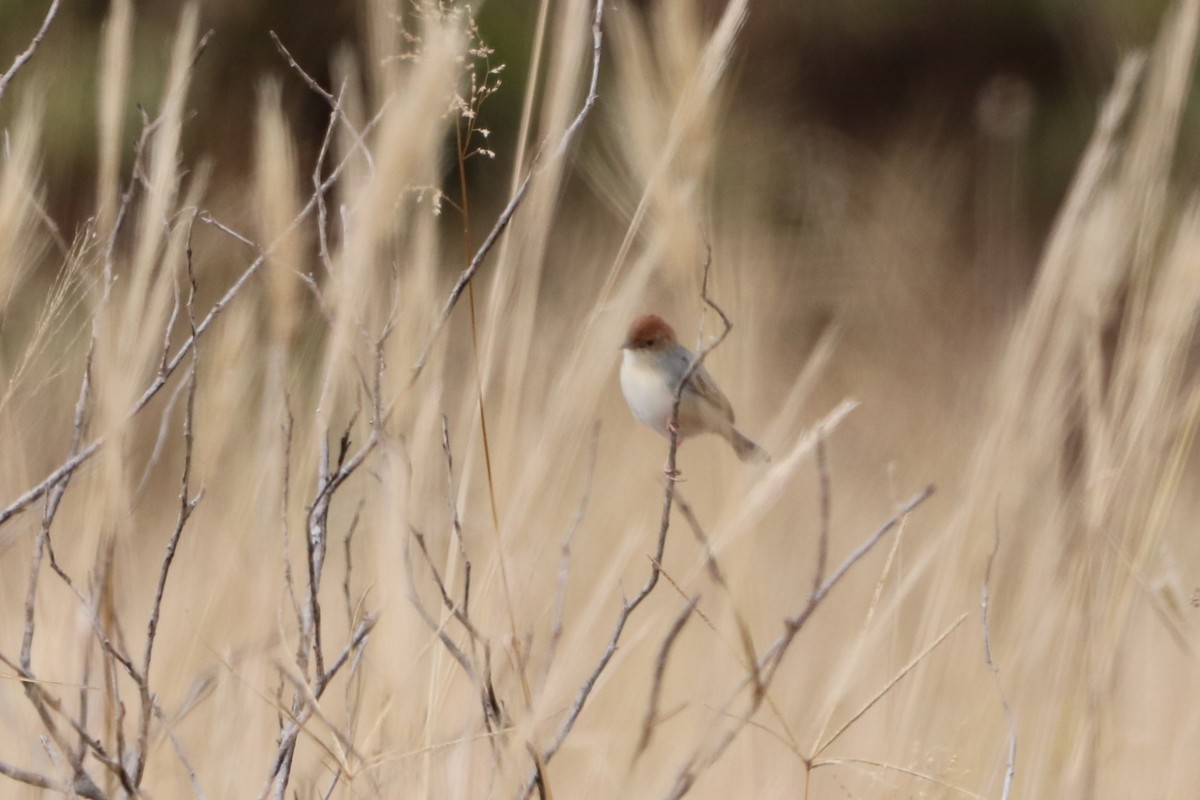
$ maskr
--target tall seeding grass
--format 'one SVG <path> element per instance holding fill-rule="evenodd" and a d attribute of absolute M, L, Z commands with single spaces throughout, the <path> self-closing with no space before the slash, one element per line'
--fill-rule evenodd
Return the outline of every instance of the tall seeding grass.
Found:
<path fill-rule="evenodd" d="M 42 210 L 39 104 L 20 98 L 0 161 L 0 659 L 0 767 L 4 796 L 157 797 L 1188 797 L 1199 783 L 1197 457 L 1200 210 L 1171 172 L 1194 63 L 1200 3 L 1180 2 L 1152 50 L 1124 60 L 1027 290 L 998 295 L 995 282 L 972 281 L 955 244 L 940 154 L 908 148 L 869 157 L 807 131 L 772 131 L 737 120 L 728 73 L 748 3 L 733 0 L 713 19 L 691 3 L 656 3 L 644 12 L 588 0 L 540 4 L 529 86 L 513 86 L 462 7 L 368 2 L 364 41 L 338 55 L 332 85 L 321 85 L 277 43 L 289 74 L 329 104 L 328 127 L 315 159 L 301 158 L 275 82 L 260 85 L 253 173 L 234 183 L 181 153 L 192 67 L 205 50 L 195 5 L 182 11 L 161 99 L 134 131 L 123 129 L 134 17 L 129 0 L 113 2 L 98 73 L 96 213 L 65 242 Z M 699 348 L 772 464 L 746 468 L 715 441 L 664 442 L 633 423 L 616 390 L 617 348 L 630 318 L 660 311 Z M 523 97 L 511 178 L 494 166 L 477 173 L 510 201 L 500 213 L 473 202 L 465 164 L 490 158 L 487 100 L 499 90 Z M 805 225 L 786 223 L 763 187 L 784 183 L 803 199 Z M 0 103 L 41 57 L 37 41 L 0 80 Z M 686 480 L 665 485 L 659 465 L 669 449 Z"/>

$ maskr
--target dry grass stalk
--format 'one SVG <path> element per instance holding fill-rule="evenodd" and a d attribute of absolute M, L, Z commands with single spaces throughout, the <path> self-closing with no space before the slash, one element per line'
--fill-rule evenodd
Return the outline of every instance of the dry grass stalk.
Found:
<path fill-rule="evenodd" d="M 1200 0 L 1180 3 L 1152 55 L 1121 70 L 1014 329 L 997 333 L 998 359 L 948 361 L 941 370 L 990 389 L 995 401 L 955 432 L 956 459 L 947 459 L 906 430 L 931 379 L 910 359 L 892 369 L 881 398 L 853 320 L 828 328 L 801 369 L 795 340 L 760 335 L 791 311 L 783 265 L 800 242 L 744 214 L 716 182 L 727 72 L 747 6 L 734 0 L 707 26 L 697 4 L 665 4 L 640 18 L 592 0 L 540 5 L 536 57 L 547 83 L 526 89 L 518 152 L 507 203 L 453 285 L 442 286 L 443 244 L 429 198 L 461 211 L 466 243 L 480 211 L 469 184 L 441 187 L 445 144 L 458 133 L 458 166 L 481 151 L 487 106 L 463 99 L 463 65 L 485 53 L 467 14 L 451 3 L 419 3 L 420 20 L 372 2 L 370 43 L 339 55 L 330 87 L 274 37 L 290 78 L 321 98 L 329 115 L 313 164 L 301 163 L 275 88 L 262 91 L 255 171 L 238 209 L 180 156 L 191 70 L 204 45 L 194 7 L 182 12 L 162 104 L 143 120 L 127 179 L 118 174 L 132 19 L 129 3 L 113 4 L 102 59 L 96 220 L 65 248 L 38 212 L 38 117 L 25 115 L 8 143 L 0 190 L 0 298 L 44 291 L 31 276 L 41 254 L 61 254 L 60 273 L 26 327 L 4 320 L 26 351 L 0 365 L 4 486 L 0 536 L 13 593 L 0 660 L 9 673 L 0 775 L 37 789 L 89 798 L 253 795 L 265 797 L 516 796 L 772 796 L 802 780 L 808 798 L 836 784 L 857 796 L 1121 796 L 1137 789 L 1169 797 L 1198 776 L 1192 755 L 1170 738 L 1198 727 L 1195 638 L 1170 567 L 1191 575 L 1187 537 L 1200 388 L 1192 360 L 1200 286 L 1194 267 L 1200 212 L 1172 204 L 1169 181 L 1200 27 Z M 760 472 L 735 471 L 702 441 L 668 444 L 668 464 L 685 463 L 690 484 L 653 485 L 662 442 L 638 437 L 612 389 L 614 322 L 658 301 L 724 323 L 697 351 L 766 430 L 781 458 Z M 604 114 L 621 120 L 611 173 L 593 172 L 624 227 L 610 238 L 580 224 L 559 200 L 585 127 Z M 936 504 L 928 487 L 884 503 L 871 473 L 889 447 L 905 453 L 898 471 L 949 478 Z M 473 340 L 447 322 L 462 293 L 480 299 Z M 38 47 L 57 2 L 22 60 L 0 78 L 0 94 Z M 978 601 L 983 640 L 960 634 Z M 763 240 L 740 246 L 733 229 L 746 226 Z M 671 535 L 677 508 L 694 537 Z M 1005 526 L 1004 548 L 976 532 Z M 847 384 L 864 400 L 838 403 Z M 243 259 L 231 276 L 211 266 Z"/>

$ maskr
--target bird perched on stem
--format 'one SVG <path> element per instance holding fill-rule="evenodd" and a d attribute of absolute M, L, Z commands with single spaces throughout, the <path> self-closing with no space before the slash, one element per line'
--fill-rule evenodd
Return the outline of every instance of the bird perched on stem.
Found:
<path fill-rule="evenodd" d="M 674 331 L 660 316 L 643 315 L 634 321 L 622 346 L 623 354 L 620 376 L 622 392 L 634 416 L 641 422 L 669 439 L 675 393 L 694 356 L 687 348 L 678 343 Z M 707 432 L 715 433 L 728 441 L 742 461 L 763 463 L 770 460 L 766 451 L 735 428 L 733 407 L 701 363 L 688 378 L 680 399 L 677 434 L 679 440 Z"/>

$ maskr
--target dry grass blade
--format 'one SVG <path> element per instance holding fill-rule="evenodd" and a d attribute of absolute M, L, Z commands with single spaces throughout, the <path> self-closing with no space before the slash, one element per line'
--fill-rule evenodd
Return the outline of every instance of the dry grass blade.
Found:
<path fill-rule="evenodd" d="M 913 777 L 959 795 L 977 800 L 984 800 L 985 796 L 962 787 L 951 784 L 925 772 L 888 763 L 859 758 L 841 758 L 837 759 L 822 759 L 814 761 L 811 766 L 814 770 L 819 767 L 845 766 L 870 767 L 886 771 L 890 771 Z"/>
<path fill-rule="evenodd" d="M 746 797 L 989 797 L 1091 797 L 1186 797 L 1199 782 L 1200 678 L 1194 620 L 1200 375 L 1198 368 L 1200 202 L 1191 196 L 1195 126 L 1189 112 L 1200 33 L 1200 0 L 1176 0 L 1152 49 L 1109 64 L 1115 81 L 1055 219 L 1042 202 L 1066 175 L 1027 168 L 1071 145 L 1093 98 L 1051 91 L 1077 64 L 990 79 L 965 125 L 940 125 L 907 99 L 903 133 L 872 125 L 870 145 L 826 127 L 818 111 L 761 103 L 778 12 L 737 0 L 616 4 L 602 0 L 542 0 L 515 16 L 461 0 L 366 0 L 357 21 L 330 18 L 318 33 L 344 37 L 326 60 L 304 26 L 246 37 L 255 52 L 206 46 L 201 5 L 183 6 L 168 27 L 112 0 L 104 30 L 79 28 L 76 4 L 34 0 L 0 67 L 0 315 L 0 582 L 10 590 L 1 606 L 0 779 L 15 794 L 100 798 L 251 797 Z M 775 460 L 745 467 L 716 436 L 656 438 L 632 421 L 614 378 L 623 323 L 650 312 L 700 331 L 688 375 L 709 370 Z M 235 69 L 231 51 L 279 72 L 248 107 L 210 81 Z M 94 76 L 63 48 L 78 34 L 99 47 Z M 1089 8 L 1046 47 L 1062 48 L 1079 22 L 1111 19 L 1111 9 Z M 656 482 L 664 454 L 688 482 Z M 33 72 L 53 78 L 52 91 L 22 91 Z M 884 35 L 885 14 L 849 32 Z M 841 10 L 802 20 L 818 34 Z M 207 148 L 215 131 L 245 153 Z M 674 417 L 683 382 L 660 399 Z M 984 641 L 964 632 L 977 607 Z"/>
<path fill-rule="evenodd" d="M 211 329 L 221 315 L 239 295 L 264 264 L 275 243 L 271 244 L 244 269 L 196 326 L 195 334 L 184 341 L 127 411 L 130 419 L 140 413 L 166 385 L 199 339 Z M 48 489 L 92 458 L 105 445 L 105 438 L 101 436 L 92 440 L 75 455 L 50 472 L 46 477 L 0 510 L 0 527 L 42 497 Z M 306 204 L 288 226 L 285 236 L 306 220 L 317 207 L 319 198 L 338 182 L 349 160 L 347 156 L 316 189 Z M 361 138 L 371 133 L 387 106 L 385 105 L 364 129 Z M 0 537 L 0 553 L 12 540 Z"/>
<path fill-rule="evenodd" d="M 987 667 L 993 678 L 1007 722 L 1009 743 L 1001 800 L 1009 800 L 1015 771 L 1018 743 L 1016 722 L 1007 696 L 1001 683 L 998 669 L 994 663 L 989 622 L 989 586 L 991 582 L 994 562 L 999 550 L 999 521 L 997 520 L 992 549 L 989 555 L 981 590 L 980 610 L 985 660 Z"/>
<path fill-rule="evenodd" d="M 963 613 L 931 642 L 906 664 L 873 696 L 853 714 L 816 749 L 814 757 L 821 754 L 866 714 L 902 680 L 949 637 L 967 618 L 969 614 Z"/>
<path fill-rule="evenodd" d="M 453 309 L 475 274 L 512 220 L 525 198 L 532 180 L 536 173 L 541 153 L 533 158 L 533 164 L 464 270 L 459 276 L 445 301 L 413 367 L 412 381 L 416 380 L 424 368 L 430 349 L 444 327 Z M 593 47 L 592 71 L 587 94 L 576 116 L 561 138 L 554 154 L 555 159 L 565 157 L 573 143 L 575 137 L 594 107 L 598 94 L 604 0 L 596 0 L 592 25 Z"/>
<path fill-rule="evenodd" d="M 886 534 L 897 527 L 911 513 L 932 495 L 934 489 L 930 485 L 900 506 L 899 510 L 853 551 L 836 571 L 810 596 L 807 604 L 801 612 L 785 620 L 785 630 L 759 659 L 757 672 L 760 676 L 762 690 L 754 692 L 745 711 L 710 745 L 703 741 L 686 756 L 677 772 L 671 788 L 664 796 L 669 800 L 678 800 L 689 793 L 700 776 L 719 761 L 759 709 L 772 683 L 777 677 L 780 664 L 800 631 L 812 616 L 823 604 L 830 592 L 860 560 L 876 546 Z M 725 715 L 746 686 L 752 683 L 751 677 L 741 681 L 718 711 Z M 950 631 L 966 618 L 965 614 L 929 648 L 936 647 Z M 925 652 L 900 673 L 900 677 L 906 674 L 924 657 Z M 879 695 L 885 694 L 898 677 Z"/>

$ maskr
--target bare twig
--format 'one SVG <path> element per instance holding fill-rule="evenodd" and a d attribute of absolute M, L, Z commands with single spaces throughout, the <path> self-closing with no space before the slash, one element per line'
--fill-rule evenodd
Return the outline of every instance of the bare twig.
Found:
<path fill-rule="evenodd" d="M 78 452 L 71 456 L 39 483 L 12 502 L 4 509 L 0 511 L 0 525 L 42 497 L 52 487 L 74 472 L 97 452 L 103 443 L 103 437 L 98 437 Z"/>
<path fill-rule="evenodd" d="M 45 36 L 59 9 L 61 0 L 53 0 L 47 12 L 39 29 L 26 49 L 17 56 L 7 71 L 0 75 L 0 99 L 4 94 L 8 85 L 18 72 L 33 56 Z"/>
<path fill-rule="evenodd" d="M 673 405 L 669 425 L 669 444 L 666 471 L 669 477 L 677 474 L 676 462 L 679 439 L 678 419 L 682 396 L 692 377 L 702 366 L 704 360 L 712 351 L 722 343 L 732 330 L 733 323 L 723 309 L 712 300 L 708 293 L 708 284 L 712 262 L 712 252 L 711 243 L 706 243 L 707 247 L 703 271 L 701 294 L 702 300 L 720 316 L 723 324 L 723 330 L 707 344 L 698 344 L 697 351 L 682 374 L 674 391 Z M 668 480 L 668 489 L 665 494 L 663 510 L 663 522 L 664 528 L 669 522 L 671 501 L 674 495 L 673 480 Z"/>
<path fill-rule="evenodd" d="M 159 360 L 159 373 L 164 369 L 170 355 L 170 343 L 181 306 L 178 284 L 174 283 L 172 308 L 165 325 L 162 340 L 161 352 Z M 192 232 L 189 227 L 189 238 Z M 194 223 L 194 214 L 192 222 Z"/>
<path fill-rule="evenodd" d="M 412 537 L 416 540 L 423 556 L 441 596 L 443 604 L 453 617 L 461 623 L 473 640 L 478 640 L 482 638 L 470 620 L 464 608 L 456 604 L 450 593 L 450 588 L 446 585 L 440 572 L 434 563 L 429 552 L 424 535 L 415 528 L 411 528 Z"/>
<path fill-rule="evenodd" d="M 31 667 L 31 655 L 35 626 L 34 611 L 40 567 L 44 553 L 51 548 L 50 531 L 55 516 L 70 479 L 69 474 L 56 484 L 48 496 L 32 559 L 25 604 L 25 624 L 20 659 L 21 667 L 28 671 Z M 75 411 L 70 453 L 75 453 L 82 437 L 90 389 L 91 361 L 89 356 L 86 364 Z"/>
<path fill-rule="evenodd" d="M 343 543 L 345 563 L 342 586 L 343 590 L 343 596 L 346 606 L 348 624 L 353 627 L 355 615 L 355 611 L 351 593 L 351 583 L 353 567 L 352 548 L 353 535 L 357 530 L 365 503 L 365 499 L 360 498 L 354 514 L 343 538 Z"/>
<path fill-rule="evenodd" d="M 337 100 L 331 93 L 326 90 L 313 78 L 305 71 L 288 50 L 274 30 L 269 30 L 268 34 L 279 52 L 288 63 L 289 67 L 294 71 L 311 90 L 327 102 L 332 110 L 337 104 Z"/>
<path fill-rule="evenodd" d="M 372 430 L 367 442 L 347 460 L 350 439 L 348 426 L 340 441 L 340 450 L 334 473 L 329 473 L 327 442 L 323 438 L 318 470 L 318 493 L 309 507 L 306 529 L 307 557 L 309 579 L 308 596 L 303 607 L 302 638 L 299 660 L 302 668 L 307 666 L 307 653 L 312 652 L 315 674 L 319 676 L 324 673 L 321 628 L 321 609 L 319 594 L 326 548 L 329 508 L 332 497 L 341 486 L 363 463 L 380 441 L 380 432 L 378 428 Z"/>
<path fill-rule="evenodd" d="M 758 668 L 762 676 L 763 691 L 752 696 L 750 704 L 734 725 L 729 727 L 718 741 L 706 750 L 700 745 L 687 757 L 677 773 L 675 782 L 665 797 L 671 800 L 678 800 L 689 792 L 701 772 L 717 762 L 760 707 L 782 660 L 801 629 L 824 600 L 855 564 L 874 548 L 885 535 L 902 523 L 912 511 L 932 495 L 934 488 L 930 485 L 912 497 L 845 559 L 841 565 L 809 598 L 804 608 L 797 614 L 786 619 L 784 631 L 759 659 Z M 721 709 L 723 713 L 732 705 L 738 695 L 752 680 L 748 677 L 734 691 Z"/>
<path fill-rule="evenodd" d="M 749 625 L 744 617 L 733 601 L 733 594 L 717 559 L 708 536 L 692 508 L 677 490 L 675 501 L 687 521 L 697 540 L 705 550 L 706 567 L 712 580 L 721 588 L 729 599 L 738 629 L 742 650 L 742 662 L 752 681 L 755 693 L 760 695 L 764 690 L 758 667 L 758 658 Z"/>
<path fill-rule="evenodd" d="M 78 773 L 71 783 L 60 782 L 37 773 L 8 764 L 0 761 L 0 774 L 27 785 L 59 792 L 68 796 L 76 796 L 90 800 L 108 800 L 107 796 L 91 779 L 86 773 Z"/>
<path fill-rule="evenodd" d="M 111 771 L 118 772 L 121 768 L 117 760 L 110 756 L 101 742 L 90 735 L 79 721 L 68 713 L 56 696 L 50 693 L 42 681 L 0 652 L 0 661 L 12 669 L 21 681 L 24 690 L 40 720 L 45 731 L 45 738 L 52 741 L 64 758 L 68 759 L 76 773 L 84 773 L 83 760 L 86 752 L 91 751 L 98 761 Z M 84 748 L 70 748 L 65 736 L 57 723 L 56 719 L 62 719 L 84 742 Z"/>
<path fill-rule="evenodd" d="M 481 265 L 511 221 L 514 215 L 524 200 L 532 180 L 537 173 L 541 154 L 540 150 L 535 156 L 528 172 L 501 213 L 468 265 L 459 276 L 449 294 L 413 368 L 412 380 L 416 381 L 425 365 L 431 347 L 443 329 L 455 305 Z M 595 0 L 592 27 L 593 48 L 592 68 L 588 91 L 582 106 L 572 122 L 565 130 L 554 154 L 555 159 L 563 157 L 570 148 L 576 135 L 594 106 L 598 96 L 598 86 L 602 38 L 602 20 L 605 0 Z"/>
<path fill-rule="evenodd" d="M 150 455 L 147 459 L 136 488 L 133 493 L 133 505 L 137 504 L 143 496 L 157 465 L 165 450 L 170 431 L 170 424 L 176 404 L 186 391 L 191 383 L 189 375 L 185 374 L 184 378 L 170 395 L 165 404 L 162 413 L 158 432 Z"/>
<path fill-rule="evenodd" d="M 404 552 L 408 579 L 408 596 L 410 602 L 428 628 L 439 638 L 445 648 L 458 663 L 471 681 L 478 686 L 482 685 L 477 671 L 472 661 L 454 641 L 422 602 L 416 588 L 409 545 L 406 540 Z M 444 602 L 448 599 L 439 575 L 429 564 L 435 575 L 435 581 L 439 584 Z M 413 538 L 420 543 L 423 539 L 416 530 L 412 529 Z"/>
<path fill-rule="evenodd" d="M 831 533 L 832 483 L 825 442 L 824 430 L 818 432 L 816 448 L 816 458 L 820 487 L 820 527 L 817 566 L 814 576 L 812 592 L 814 597 L 819 592 L 823 582 L 827 565 L 829 540 Z"/>
<path fill-rule="evenodd" d="M 341 113 L 341 93 L 339 93 L 330 115 L 313 170 L 311 178 L 317 203 L 317 224 L 319 257 L 328 275 L 333 273 L 333 267 L 328 238 L 328 213 L 324 193 L 320 188 L 323 182 L 322 174 L 331 144 L 336 123 Z M 316 290 L 315 281 L 310 285 Z"/>
<path fill-rule="evenodd" d="M 269 769 L 267 784 L 259 798 L 270 795 L 278 800 L 285 798 L 298 737 L 304 722 L 315 710 L 306 695 L 318 700 L 356 646 L 355 637 L 330 668 L 326 669 L 322 650 L 319 592 L 327 533 L 329 506 L 332 497 L 341 486 L 362 464 L 379 443 L 381 434 L 378 428 L 373 429 L 366 443 L 354 455 L 349 455 L 349 426 L 341 439 L 340 451 L 331 474 L 327 440 L 323 439 L 318 469 L 318 492 L 309 507 L 306 530 L 307 534 L 309 587 L 300 622 L 300 637 L 296 661 L 307 681 L 309 667 L 308 654 L 313 656 L 311 686 L 305 683 L 304 692 L 295 692 L 288 721 L 282 720 L 278 746 Z M 360 628 L 362 637 L 358 641 L 365 645 L 365 637 L 374 625 L 375 617 L 369 614 Z"/>
<path fill-rule="evenodd" d="M 296 654 L 297 675 L 279 666 L 281 681 L 278 707 L 281 713 L 278 745 L 260 798 L 269 795 L 280 800 L 285 798 L 299 735 L 308 719 L 314 714 L 327 722 L 317 702 L 340 670 L 353 659 L 356 664 L 378 619 L 377 614 L 366 614 L 340 653 L 326 667 L 322 631 L 321 605 L 319 595 L 328 540 L 330 506 L 336 492 L 361 466 L 382 440 L 385 418 L 381 410 L 381 375 L 383 368 L 383 346 L 393 325 L 389 319 L 375 343 L 375 384 L 367 389 L 372 396 L 371 430 L 367 442 L 355 452 L 351 453 L 351 434 L 358 417 L 358 410 L 352 415 L 340 437 L 336 456 L 331 459 L 328 430 L 320 439 L 317 469 L 317 493 L 307 507 L 306 542 L 308 581 L 307 593 L 302 605 L 297 598 L 299 637 Z M 349 620 L 352 625 L 355 613 L 351 598 L 351 541 L 362 508 L 360 504 L 344 538 L 347 565 L 342 587 Z M 289 413 L 286 431 L 284 524 L 286 560 L 286 491 L 291 434 L 291 418 Z M 292 683 L 294 690 L 289 712 L 283 707 L 282 696 L 284 678 Z M 347 735 L 330 724 L 341 746 L 357 756 Z M 341 770 L 349 769 L 336 753 Z M 296 596 L 289 577 L 289 591 Z"/>
<path fill-rule="evenodd" d="M 453 458 L 449 437 L 448 418 L 443 414 L 442 419 L 442 444 L 447 466 L 447 496 L 453 532 L 464 571 L 463 594 L 461 605 L 461 610 L 464 616 L 469 615 L 469 608 L 472 566 L 465 547 L 461 523 L 456 502 L 453 472 Z M 422 550 L 426 549 L 422 541 Z"/>
<path fill-rule="evenodd" d="M 416 540 L 445 607 L 454 619 L 462 625 L 471 643 L 471 654 L 457 644 L 444 627 L 424 605 L 417 590 L 413 574 L 409 544 L 406 540 L 404 553 L 408 580 L 408 598 L 421 618 L 463 670 L 479 693 L 485 726 L 491 732 L 508 727 L 509 720 L 495 688 L 491 667 L 491 647 L 489 642 L 476 628 L 463 608 L 455 603 L 442 576 L 431 557 L 423 535 L 415 528 L 410 526 L 411 538 Z M 483 652 L 483 668 L 478 665 L 479 649 Z M 493 742 L 494 752 L 498 761 L 500 755 Z"/>
<path fill-rule="evenodd" d="M 317 198 L 325 193 L 337 182 L 349 161 L 347 155 L 320 185 L 283 233 L 250 263 L 196 326 L 195 334 L 187 339 L 176 351 L 163 370 L 152 380 L 127 413 L 127 419 L 136 416 L 161 390 L 186 357 L 200 336 L 204 335 L 262 266 L 278 242 L 283 240 L 313 212 L 317 205 Z M 43 496 L 48 490 L 65 476 L 71 474 L 98 452 L 105 442 L 105 437 L 99 436 L 52 471 L 41 481 L 0 510 L 0 526 Z M 378 123 L 389 104 L 385 102 L 374 117 L 364 127 L 362 137 L 367 136 Z M 0 539 L 0 552 L 9 542 Z M 122 207 L 126 205 L 123 198 Z"/>
<path fill-rule="evenodd" d="M 313 92 L 323 99 L 330 107 L 332 116 L 341 121 L 355 138 L 357 142 L 356 146 L 363 154 L 370 170 L 374 171 L 374 160 L 360 133 L 354 126 L 341 107 L 340 99 L 324 88 L 300 65 L 273 30 L 268 33 L 283 58 L 287 61 L 289 66 Z"/>
<path fill-rule="evenodd" d="M 263 248 L 256 242 L 227 224 L 214 217 L 210 211 L 206 210 L 199 211 L 198 218 L 202 223 L 216 228 L 235 240 L 259 253 L 263 252 Z"/>
<path fill-rule="evenodd" d="M 853 566 L 875 547 L 882 538 L 899 524 L 918 506 L 930 497 L 934 491 L 934 486 L 930 484 L 911 498 L 886 522 L 870 537 L 862 543 L 848 556 L 834 573 L 811 597 L 808 605 L 799 613 L 786 621 L 787 631 L 799 630 L 811 615 L 816 607 L 845 576 Z M 773 647 L 764 657 L 777 666 L 782 653 L 777 651 L 777 647 Z M 779 639 L 777 644 L 782 644 L 783 639 Z"/>
<path fill-rule="evenodd" d="M 175 527 L 169 539 L 160 569 L 154 597 L 147 625 L 147 634 L 141 670 L 141 694 L 142 712 L 138 738 L 137 760 L 133 772 L 134 785 L 140 785 L 148 757 L 148 739 L 154 704 L 149 685 L 150 668 L 159 622 L 162 603 L 168 578 L 184 528 L 203 495 L 203 489 L 193 497 L 191 493 L 191 476 L 194 446 L 194 423 L 198 360 L 198 347 L 191 350 L 191 367 L 183 425 L 184 454 L 178 512 Z M 195 333 L 194 301 L 197 287 L 192 262 L 192 240 L 193 220 L 189 225 L 186 247 L 186 262 L 188 286 L 188 296 L 185 304 L 187 316 L 193 337 Z"/>
<path fill-rule="evenodd" d="M 267 784 L 258 797 L 265 798 L 268 794 L 280 800 L 285 797 L 298 738 L 307 720 L 315 713 L 321 713 L 317 703 L 334 678 L 354 653 L 362 651 L 370 634 L 378 620 L 378 615 L 369 614 L 362 621 L 343 650 L 331 663 L 328 670 L 315 676 L 311 684 L 306 683 L 303 674 L 297 677 L 281 667 L 280 672 L 281 677 L 290 680 L 296 690 L 290 712 L 280 703 L 276 704 L 281 713 L 281 727 L 278 746 L 269 770 Z M 341 735 L 334 728 L 335 735 Z"/>
<path fill-rule="evenodd" d="M 329 718 L 320 705 L 319 698 L 315 695 L 307 677 L 288 668 L 288 665 L 276 660 L 275 665 L 281 676 L 291 685 L 300 701 L 301 712 L 292 716 L 293 722 L 299 726 L 325 754 L 336 762 L 341 770 L 349 770 L 349 765 L 346 759 L 346 752 L 355 757 L 359 755 L 351 742 L 345 738 L 344 734 Z M 336 746 L 341 748 L 344 752 L 339 752 L 335 747 L 325 743 L 308 727 L 308 722 L 314 718 L 323 723 L 336 739 Z"/>
<path fill-rule="evenodd" d="M 668 659 L 675 642 L 695 609 L 699 600 L 699 596 L 693 596 L 672 624 L 662 642 L 656 659 L 653 674 L 651 691 L 638 744 L 635 749 L 633 760 L 637 760 L 649 744 L 654 727 L 659 721 L 659 701 Z"/>
<path fill-rule="evenodd" d="M 162 729 L 169 740 L 180 762 L 188 773 L 193 792 L 197 800 L 205 800 L 205 796 L 200 786 L 196 772 L 186 755 L 181 743 L 176 736 L 167 720 L 162 708 L 155 701 L 154 706 L 154 714 L 158 718 Z"/>
<path fill-rule="evenodd" d="M 558 730 L 543 752 L 542 765 L 547 764 L 554 758 L 576 723 L 597 682 L 615 655 L 626 625 L 632 615 L 656 587 L 662 573 L 661 568 L 676 490 L 676 482 L 668 478 L 664 493 L 661 517 L 654 553 L 651 557 L 651 570 L 641 588 L 630 598 L 623 598 L 621 608 L 605 649 L 579 689 Z M 711 260 L 711 247 L 705 262 L 701 293 L 703 301 L 717 312 L 724 324 L 724 330 L 705 346 L 699 348 L 681 377 L 674 391 L 674 400 L 669 431 L 668 457 L 666 470 L 669 475 L 675 472 L 676 454 L 679 444 L 678 417 L 682 394 L 689 380 L 712 350 L 721 344 L 732 328 L 732 322 L 722 309 L 709 297 L 707 291 Z M 528 797 L 535 786 L 538 769 L 534 769 L 526 781 L 520 797 Z"/>
<path fill-rule="evenodd" d="M 94 649 L 89 646 L 84 648 L 84 660 L 79 690 L 79 711 L 78 718 L 82 729 L 86 731 L 88 726 L 90 703 L 89 695 L 93 688 L 89 684 L 91 674 Z M 73 757 L 77 760 L 82 760 L 87 748 L 87 736 L 80 733 Z"/>
<path fill-rule="evenodd" d="M 330 664 L 321 681 L 321 685 L 328 685 L 346 663 L 352 653 L 359 651 L 365 646 L 365 641 L 374 628 L 380 616 L 376 613 L 366 615 L 354 632 L 346 645 Z"/>
<path fill-rule="evenodd" d="M 318 463 L 317 485 L 320 489 L 317 499 L 310 505 L 306 529 L 306 564 L 309 578 L 306 602 L 303 606 L 299 663 L 307 676 L 307 653 L 313 654 L 316 674 L 320 675 L 324 670 L 322 646 L 322 621 L 319 589 L 321 584 L 327 539 L 327 531 L 330 494 L 323 491 L 329 480 L 329 456 L 327 435 L 322 435 Z"/>

